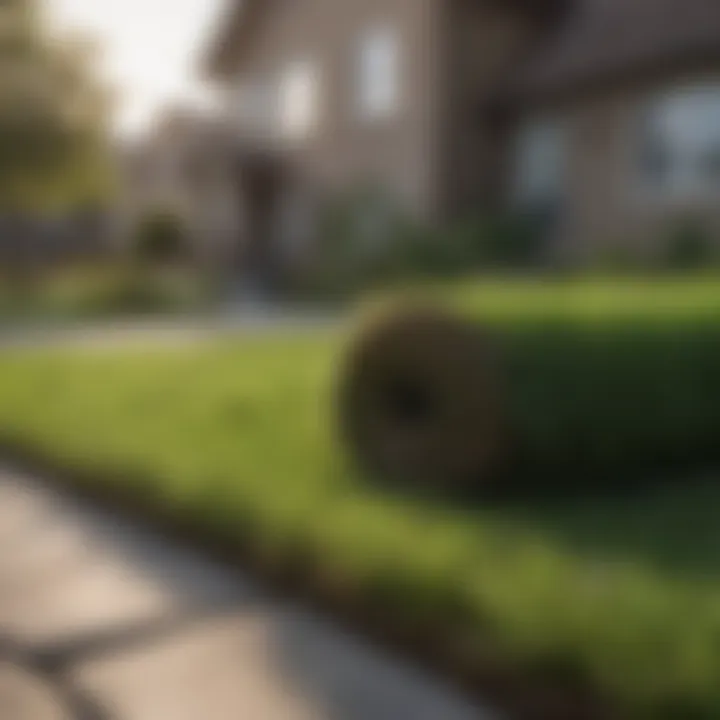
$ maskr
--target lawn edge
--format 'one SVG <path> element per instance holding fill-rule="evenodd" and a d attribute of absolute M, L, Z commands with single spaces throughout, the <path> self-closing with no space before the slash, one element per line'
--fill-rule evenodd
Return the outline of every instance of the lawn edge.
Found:
<path fill-rule="evenodd" d="M 286 569 L 270 565 L 252 551 L 249 543 L 230 541 L 201 522 L 172 512 L 132 489 L 133 484 L 123 486 L 111 480 L 118 474 L 107 471 L 81 468 L 25 441 L 0 434 L 0 461 L 8 468 L 36 476 L 55 488 L 144 525 L 169 541 L 194 548 L 236 571 L 248 574 L 274 597 L 298 602 L 312 611 L 326 615 L 347 631 L 361 635 L 397 657 L 441 678 L 501 716 L 515 720 L 623 720 L 624 716 L 611 700 L 596 689 L 582 682 L 571 689 L 566 679 L 556 684 L 530 671 L 493 661 L 491 651 L 481 663 L 448 652 L 447 643 L 442 643 L 443 627 L 420 631 L 397 627 L 396 619 L 363 601 L 355 602 Z"/>

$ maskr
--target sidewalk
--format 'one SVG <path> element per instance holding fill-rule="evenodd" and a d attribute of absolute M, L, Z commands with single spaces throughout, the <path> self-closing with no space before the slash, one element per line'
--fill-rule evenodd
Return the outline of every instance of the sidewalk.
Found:
<path fill-rule="evenodd" d="M 271 600 L 253 583 L 186 548 L 173 546 L 145 529 L 56 492 L 37 479 L 0 469 L 0 714 L 3 720 L 358 720 L 476 720 L 489 717 L 441 683 L 397 661 L 323 620 L 288 603 Z"/>

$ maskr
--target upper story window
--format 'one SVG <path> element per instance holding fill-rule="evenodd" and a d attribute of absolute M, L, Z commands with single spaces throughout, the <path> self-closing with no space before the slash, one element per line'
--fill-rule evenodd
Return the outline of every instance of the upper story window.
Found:
<path fill-rule="evenodd" d="M 720 84 L 689 87 L 668 93 L 654 100 L 645 113 L 641 127 L 640 150 L 640 171 L 644 187 L 672 198 L 683 199 L 720 193 Z"/>
<path fill-rule="evenodd" d="M 286 138 L 295 140 L 304 138 L 313 130 L 318 120 L 319 84 L 318 70 L 315 64 L 309 61 L 297 61 L 290 64 L 286 69 L 282 77 L 280 85 L 280 115 L 279 119 L 281 132 Z"/>
<path fill-rule="evenodd" d="M 381 26 L 372 29 L 365 34 L 360 43 L 357 60 L 357 110 L 361 117 L 372 120 L 384 119 L 393 115 L 398 110 L 400 95 L 400 45 L 398 36 L 391 27 Z"/>
<path fill-rule="evenodd" d="M 235 111 L 240 122 L 245 129 L 252 130 L 261 130 L 265 132 L 276 124 L 277 112 L 277 91 L 274 83 L 267 79 L 255 79 L 246 81 L 238 88 L 235 101 Z"/>
<path fill-rule="evenodd" d="M 525 207 L 543 208 L 554 205 L 562 199 L 565 188 L 567 157 L 567 138 L 565 129 L 562 123 L 553 119 L 542 119 L 528 122 L 521 128 L 517 139 L 513 185 L 513 195 L 516 203 Z"/>

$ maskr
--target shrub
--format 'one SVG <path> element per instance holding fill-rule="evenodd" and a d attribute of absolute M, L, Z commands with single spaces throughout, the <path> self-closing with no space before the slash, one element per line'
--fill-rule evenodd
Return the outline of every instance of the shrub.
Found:
<path fill-rule="evenodd" d="M 432 278 L 447 278 L 469 273 L 482 267 L 485 262 L 485 240 L 487 232 L 487 224 L 480 219 L 475 217 L 467 217 L 458 220 L 442 228 L 416 230 L 416 238 L 408 250 L 417 254 L 419 262 L 411 263 L 411 267 L 417 267 L 424 276 Z"/>
<path fill-rule="evenodd" d="M 616 241 L 603 246 L 593 260 L 591 270 L 601 273 L 618 274 L 634 273 L 642 269 L 643 265 L 647 266 L 647 261 L 644 263 L 637 250 L 628 241 Z"/>
<path fill-rule="evenodd" d="M 349 294 L 395 276 L 401 263 L 400 247 L 404 240 L 408 226 L 405 216 L 387 195 L 372 187 L 368 187 L 331 197 L 321 212 L 319 235 L 314 261 L 307 282 L 312 292 L 319 295 Z"/>
<path fill-rule="evenodd" d="M 203 279 L 190 271 L 163 269 L 138 265 L 117 265 L 80 266 L 62 270 L 47 278 L 35 299 L 37 313 L 46 315 L 79 316 L 118 315 L 175 311 L 196 307 L 205 301 L 207 294 Z"/>
<path fill-rule="evenodd" d="M 483 266 L 493 253 L 489 234 L 498 230 L 490 221 L 469 217 L 441 228 L 433 227 L 414 220 L 393 202 L 388 196 L 373 188 L 365 188 L 333 199 L 326 207 L 321 222 L 320 240 L 314 265 L 307 281 L 315 293 L 345 295 L 387 283 L 426 278 L 445 278 L 466 274 Z M 505 237 L 500 243 L 506 254 L 514 245 Z"/>
<path fill-rule="evenodd" d="M 713 260 L 716 254 L 711 234 L 702 222 L 692 217 L 686 217 L 675 223 L 670 229 L 667 235 L 663 265 L 670 270 L 685 270 L 696 269 L 708 266 Z"/>
<path fill-rule="evenodd" d="M 84 306 L 81 310 L 89 314 L 105 315 L 147 313 L 173 309 L 175 305 L 175 300 L 156 278 L 137 272 L 129 272 L 121 274 L 112 282 L 100 288 L 95 296 L 90 298 L 84 298 Z"/>
<path fill-rule="evenodd" d="M 499 267 L 519 269 L 525 269 L 536 266 L 542 261 L 542 219 L 533 213 L 508 213 L 489 217 L 484 222 L 484 227 L 481 235 L 482 249 L 481 254 L 485 265 L 492 267 Z"/>
<path fill-rule="evenodd" d="M 156 264 L 167 264 L 176 262 L 184 257 L 188 250 L 188 241 L 186 228 L 184 222 L 178 214 L 169 210 L 155 210 L 148 213 L 141 218 L 136 228 L 134 250 L 136 256 L 140 261 Z"/>
<path fill-rule="evenodd" d="M 465 275 L 483 269 L 527 269 L 537 267 L 542 259 L 539 229 L 530 217 L 515 214 L 475 215 L 470 214 L 440 228 L 431 229 L 411 226 L 411 232 L 400 245 L 406 260 L 405 266 L 410 276 L 420 274 L 425 276 L 439 278 Z"/>

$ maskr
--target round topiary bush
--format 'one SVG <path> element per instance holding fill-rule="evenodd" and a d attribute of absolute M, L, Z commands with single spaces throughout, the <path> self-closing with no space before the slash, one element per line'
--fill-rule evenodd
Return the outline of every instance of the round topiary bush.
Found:
<path fill-rule="evenodd" d="M 438 310 L 422 308 L 410 308 L 375 318 L 359 333 L 348 354 L 341 376 L 338 401 L 342 433 L 350 449 L 364 469 L 376 477 L 447 491 L 483 487 L 502 457 L 506 438 L 498 374 L 490 344 L 482 331 L 472 324 Z"/>

